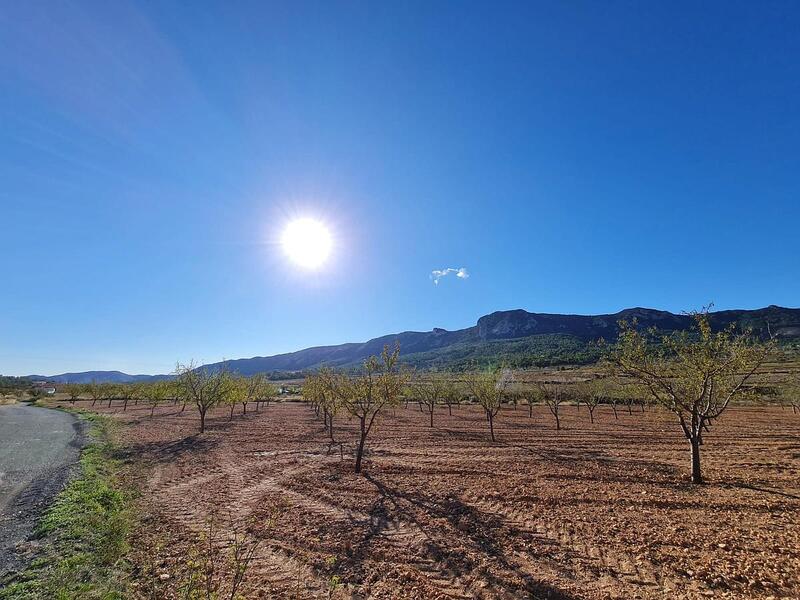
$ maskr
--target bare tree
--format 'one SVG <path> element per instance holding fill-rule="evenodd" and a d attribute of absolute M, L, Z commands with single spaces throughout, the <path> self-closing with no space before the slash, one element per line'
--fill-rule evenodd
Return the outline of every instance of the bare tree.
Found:
<path fill-rule="evenodd" d="M 640 332 L 635 323 L 620 322 L 619 341 L 608 357 L 618 372 L 639 381 L 649 392 L 654 401 L 668 408 L 677 416 L 684 435 L 689 442 L 691 453 L 691 479 L 694 484 L 702 483 L 700 452 L 704 433 L 712 421 L 721 415 L 733 398 L 746 394 L 745 386 L 763 362 L 773 346 L 772 342 L 763 343 L 753 338 L 749 332 L 737 334 L 733 327 L 714 333 L 709 322 L 707 309 L 691 314 L 695 322 L 692 331 L 676 333 L 668 336 L 658 336 L 656 331 Z"/>
<path fill-rule="evenodd" d="M 594 379 L 578 384 L 578 390 L 580 394 L 579 402 L 582 400 L 587 407 L 590 417 L 590 423 L 594 424 L 593 415 L 595 410 L 604 396 L 605 387 L 601 379 Z"/>
<path fill-rule="evenodd" d="M 330 392 L 334 394 L 341 406 L 353 417 L 358 419 L 360 432 L 355 465 L 355 473 L 361 472 L 362 460 L 367 437 L 377 417 L 384 408 L 395 405 L 398 401 L 407 377 L 399 368 L 398 362 L 399 354 L 399 344 L 391 351 L 385 346 L 380 358 L 372 356 L 365 361 L 360 375 L 350 376 L 339 374 L 332 374 L 328 382 Z"/>
<path fill-rule="evenodd" d="M 555 419 L 556 426 L 556 430 L 560 431 L 560 408 L 562 403 L 566 400 L 566 396 L 563 384 L 558 382 L 539 382 L 538 386 L 545 404 Z"/>
<path fill-rule="evenodd" d="M 533 409 L 536 404 L 540 404 L 543 400 L 544 394 L 540 386 L 536 385 L 530 386 L 519 390 L 528 406 L 529 418 L 533 418 Z"/>
<path fill-rule="evenodd" d="M 447 385 L 446 379 L 436 374 L 423 377 L 418 377 L 412 384 L 412 389 L 415 396 L 424 407 L 429 414 L 429 426 L 433 428 L 434 420 L 434 412 L 436 407 L 444 398 Z"/>
<path fill-rule="evenodd" d="M 208 410 L 218 405 L 224 400 L 230 389 L 230 376 L 225 366 L 219 369 L 211 369 L 204 366 L 196 367 L 192 361 L 187 365 L 178 364 L 176 368 L 177 380 L 183 393 L 188 401 L 194 403 L 198 410 L 200 418 L 200 434 L 204 433 L 206 417 Z"/>
<path fill-rule="evenodd" d="M 496 369 L 489 371 L 474 371 L 467 376 L 467 386 L 470 392 L 483 409 L 489 425 L 491 441 L 495 443 L 494 420 L 500 410 L 504 394 L 512 379 L 511 371 L 507 369 Z"/>

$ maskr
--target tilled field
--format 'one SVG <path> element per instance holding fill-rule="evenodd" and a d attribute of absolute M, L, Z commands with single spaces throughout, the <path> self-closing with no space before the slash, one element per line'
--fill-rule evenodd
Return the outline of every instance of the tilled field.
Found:
<path fill-rule="evenodd" d="M 198 417 L 191 407 L 160 407 L 151 420 L 147 407 L 107 408 L 126 424 L 122 432 L 127 456 L 133 460 L 148 519 L 138 542 L 143 596 L 174 596 L 187 558 L 214 513 L 216 543 L 223 545 L 230 522 L 251 524 L 253 535 L 263 538 L 244 584 L 247 598 L 755 598 L 800 598 L 800 417 L 782 409 L 732 408 L 713 426 L 703 450 L 705 486 L 687 484 L 688 448 L 672 415 L 660 410 L 621 412 L 617 421 L 608 407 L 598 407 L 592 426 L 586 408 L 564 407 L 563 429 L 557 433 L 547 409 L 504 408 L 497 419 L 497 443 L 490 443 L 485 418 L 476 406 L 438 411 L 433 429 L 415 406 L 386 413 L 371 432 L 364 475 L 352 473 L 356 425 L 338 417 L 336 439 L 344 446 L 331 445 L 312 409 L 300 403 L 283 403 L 229 418 L 222 408 L 211 417 L 207 433 L 196 436 Z"/>

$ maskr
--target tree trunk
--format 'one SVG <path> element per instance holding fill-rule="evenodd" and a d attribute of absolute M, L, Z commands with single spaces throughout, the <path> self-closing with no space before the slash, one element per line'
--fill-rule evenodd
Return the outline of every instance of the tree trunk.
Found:
<path fill-rule="evenodd" d="M 487 411 L 487 418 L 489 422 L 490 432 L 491 441 L 494 442 L 496 441 L 493 426 L 493 419 L 494 417 L 491 411 Z"/>
<path fill-rule="evenodd" d="M 155 405 L 151 405 L 150 418 L 152 418 L 154 413 Z"/>
<path fill-rule="evenodd" d="M 182 406 L 181 413 L 184 412 L 184 411 L 186 407 L 186 402 L 184 402 Z"/>
<path fill-rule="evenodd" d="M 434 411 L 433 407 L 431 407 L 430 412 L 430 427 L 434 427 L 433 426 Z"/>
<path fill-rule="evenodd" d="M 205 409 L 200 408 L 200 434 L 204 433 L 205 427 L 205 418 L 206 414 Z"/>
<path fill-rule="evenodd" d="M 559 415 L 557 410 L 554 414 L 554 415 L 556 422 L 556 430 L 559 431 L 560 431 L 560 420 Z"/>
<path fill-rule="evenodd" d="M 363 416 L 360 420 L 360 427 L 361 433 L 359 443 L 357 450 L 357 454 L 355 468 L 356 473 L 361 473 L 361 467 L 363 454 L 366 438 L 367 433 L 366 432 L 365 419 Z"/>
<path fill-rule="evenodd" d="M 230 409 L 229 421 L 230 420 L 232 420 L 234 411 L 235 404 L 232 403 Z"/>
<path fill-rule="evenodd" d="M 616 405 L 612 403 L 612 409 L 614 414 L 615 420 L 618 420 L 618 416 L 617 412 Z"/>
<path fill-rule="evenodd" d="M 693 484 L 702 484 L 703 482 L 701 471 L 700 458 L 700 444 L 698 438 L 690 439 L 691 455 L 691 469 L 692 467 L 691 478 Z"/>
<path fill-rule="evenodd" d="M 123 408 L 123 412 L 126 412 L 127 407 L 129 399 L 128 401 L 127 397 L 124 401 Z"/>
<path fill-rule="evenodd" d="M 529 404 L 529 418 L 532 418 L 532 413 L 533 405 L 531 404 Z"/>
<path fill-rule="evenodd" d="M 242 404 L 243 408 L 243 413 L 241 414 L 246 414 L 247 410 L 247 402 L 243 402 Z"/>
<path fill-rule="evenodd" d="M 448 405 L 449 416 L 452 416 L 452 406 L 453 405 L 449 404 Z"/>
<path fill-rule="evenodd" d="M 329 417 L 329 434 L 331 442 L 335 441 L 334 440 L 333 429 L 333 415 L 332 413 Z"/>
<path fill-rule="evenodd" d="M 593 415 L 594 409 L 593 407 L 589 407 L 590 417 L 590 423 L 594 424 L 593 423 Z"/>
<path fill-rule="evenodd" d="M 108 403 L 108 408 L 110 408 L 112 404 L 112 400 L 113 399 L 109 398 Z"/>

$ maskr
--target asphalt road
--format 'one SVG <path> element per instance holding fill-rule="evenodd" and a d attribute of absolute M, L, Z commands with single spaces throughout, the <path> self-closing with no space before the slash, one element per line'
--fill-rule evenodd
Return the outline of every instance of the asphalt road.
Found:
<path fill-rule="evenodd" d="M 0 575 L 9 570 L 19 568 L 35 548 L 35 543 L 28 542 L 37 520 L 56 494 L 64 487 L 72 467 L 77 463 L 83 443 L 82 428 L 77 418 L 69 413 L 19 404 L 0 406 Z"/>

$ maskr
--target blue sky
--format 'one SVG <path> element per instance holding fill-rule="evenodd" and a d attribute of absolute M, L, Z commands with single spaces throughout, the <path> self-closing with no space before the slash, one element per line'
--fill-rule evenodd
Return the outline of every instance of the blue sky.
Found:
<path fill-rule="evenodd" d="M 317 345 L 361 340 L 394 331 L 466 327 L 493 310 L 517 308 L 545 312 L 604 313 L 639 305 L 678 311 L 716 302 L 716 308 L 798 306 L 800 201 L 800 9 L 795 2 L 628 2 L 190 3 L 15 2 L 0 10 L 0 270 L 5 284 L 0 299 L 0 373 L 19 374 L 105 369 L 152 373 L 170 371 L 177 359 L 206 361 L 277 353 Z M 286 222 L 301 215 L 327 222 L 336 240 L 331 260 L 321 272 L 293 268 L 276 243 Z M 468 279 L 451 273 L 433 285 L 432 270 L 467 268 Z"/>

